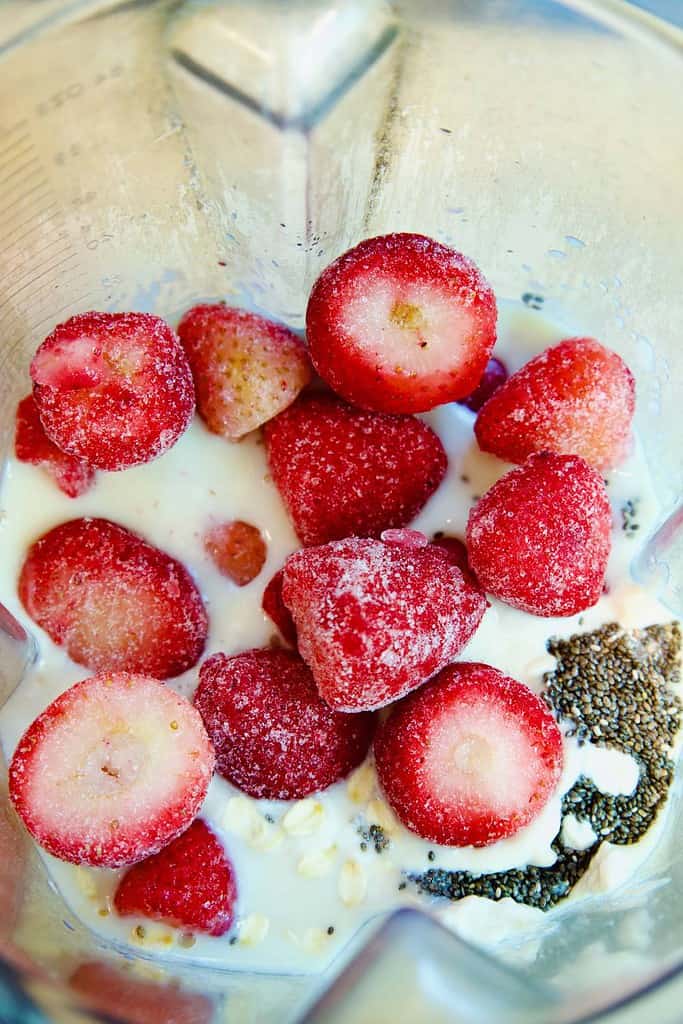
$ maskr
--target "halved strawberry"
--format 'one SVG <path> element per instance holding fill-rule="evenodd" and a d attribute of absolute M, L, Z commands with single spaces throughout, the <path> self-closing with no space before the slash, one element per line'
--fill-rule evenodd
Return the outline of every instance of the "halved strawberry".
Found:
<path fill-rule="evenodd" d="M 18 406 L 16 416 L 15 443 L 15 453 L 18 460 L 39 466 L 47 472 L 66 495 L 72 498 L 80 496 L 91 486 L 95 476 L 95 470 L 85 462 L 61 450 L 50 440 L 44 431 L 33 395 L 25 396 Z"/>
<path fill-rule="evenodd" d="M 172 980 L 167 984 L 147 978 L 142 979 L 112 964 L 101 961 L 88 961 L 79 965 L 68 980 L 69 987 L 81 997 L 89 1007 L 108 1020 L 124 1021 L 128 1024 L 209 1024 L 213 1019 L 214 1006 L 207 996 L 179 988 L 176 982 Z"/>
<path fill-rule="evenodd" d="M 390 804 L 406 827 L 432 842 L 455 846 L 485 846 L 514 834 L 537 817 L 558 784 L 563 764 L 562 737 L 556 722 L 545 703 L 524 685 L 485 664 L 461 663 L 449 666 L 425 686 L 397 705 L 378 731 L 374 745 L 378 778 Z"/>
<path fill-rule="evenodd" d="M 611 542 L 611 511 L 604 482 L 600 474 L 579 457 L 545 452 L 530 457 L 525 464 L 510 471 L 493 485 L 470 512 L 467 529 L 467 544 L 470 563 L 483 589 L 516 608 L 541 616 L 569 616 L 585 610 L 597 602 L 602 592 Z"/>
<path fill-rule="evenodd" d="M 214 655 L 201 668 L 199 686 L 193 698 L 216 748 L 218 770 L 232 783 L 253 797 L 272 799 L 298 799 L 328 787 L 343 778 L 365 758 L 374 732 L 375 720 L 372 714 L 346 715 L 331 709 L 320 697 L 309 669 L 296 653 L 262 648 L 231 657 L 221 654 Z"/>
<path fill-rule="evenodd" d="M 249 312 L 220 304 L 195 306 L 184 315 L 178 327 L 178 333 L 191 365 L 197 392 L 198 411 L 212 432 L 234 441 L 260 426 L 288 406 L 311 380 L 311 368 L 304 344 L 297 335 L 286 327 Z"/>
<path fill-rule="evenodd" d="M 388 412 L 419 412 L 469 395 L 480 381 L 496 338 L 496 306 L 493 292 L 473 262 L 451 248 L 420 234 L 398 233 L 367 239 L 335 260 L 317 279 L 310 296 L 306 313 L 307 335 L 312 360 L 321 377 L 346 400 L 369 410 Z"/>
<path fill-rule="evenodd" d="M 480 448 L 510 462 L 521 463 L 531 454 L 546 450 L 558 453 L 579 455 L 602 472 L 616 465 L 627 454 L 630 428 L 635 406 L 635 382 L 632 374 L 621 358 L 592 338 L 571 338 L 549 348 L 526 364 L 495 392 L 482 408 L 476 420 L 475 432 Z"/>
<path fill-rule="evenodd" d="M 114 903 L 117 913 L 122 916 L 135 915 L 166 922 L 173 926 L 220 937 L 230 929 L 233 920 L 237 891 L 234 869 L 220 842 L 203 820 L 197 819 L 186 831 L 158 853 L 131 867 L 122 878 L 115 892 Z"/>
<path fill-rule="evenodd" d="M 284 575 L 283 570 L 278 570 L 264 589 L 262 600 L 262 608 L 275 624 L 284 638 L 291 646 L 296 647 L 297 643 L 296 629 L 291 614 L 285 604 L 282 595 L 282 588 Z"/>
<path fill-rule="evenodd" d="M 476 413 L 501 385 L 508 379 L 508 372 L 504 364 L 497 358 L 493 357 L 489 361 L 478 384 L 468 397 L 459 400 L 459 404 L 463 405 Z"/>
<path fill-rule="evenodd" d="M 34 396 L 42 425 L 47 435 L 59 448 L 92 467 L 107 470 L 118 470 L 147 462 L 161 455 L 175 443 L 188 426 L 194 410 L 194 388 L 188 361 L 173 331 L 162 319 L 144 313 L 106 313 L 90 312 L 77 315 L 55 328 L 38 349 L 31 364 Z"/>
<path fill-rule="evenodd" d="M 385 529 L 406 526 L 418 513 L 439 485 L 447 470 L 447 457 L 439 438 L 428 426 L 417 419 L 366 412 L 353 408 L 334 396 L 316 393 L 304 395 L 266 426 L 265 432 L 266 448 L 270 470 L 300 539 L 305 544 L 318 544 L 352 535 L 377 536 Z"/>
<path fill-rule="evenodd" d="M 80 518 L 56 526 L 31 546 L 19 576 L 18 593 L 27 612 L 73 660 L 96 671 L 138 671 L 162 679 L 177 675 L 194 666 L 203 651 L 208 630 L 208 620 L 199 591 L 183 565 L 123 527 L 104 519 Z"/>
<path fill-rule="evenodd" d="M 220 572 L 229 578 L 238 586 L 245 586 L 258 576 L 265 562 L 267 554 L 266 544 L 258 528 L 249 523 L 239 520 L 216 524 L 206 534 L 204 540 L 205 549 Z"/>
<path fill-rule="evenodd" d="M 339 711 L 354 712 L 382 707 L 421 685 L 454 658 L 477 629 L 488 604 L 484 596 L 439 548 L 354 538 L 296 552 L 285 562 L 283 596 L 295 622 L 300 653 L 310 667 L 322 699 Z"/>
<path fill-rule="evenodd" d="M 205 797 L 214 767 L 216 757 L 199 715 L 189 703 L 154 678 L 120 673 L 95 676 L 73 685 L 45 709 L 29 727 L 16 748 L 9 770 L 10 799 L 34 840 L 55 857 L 78 864 L 113 867 L 134 863 L 160 850 L 190 825 Z"/>

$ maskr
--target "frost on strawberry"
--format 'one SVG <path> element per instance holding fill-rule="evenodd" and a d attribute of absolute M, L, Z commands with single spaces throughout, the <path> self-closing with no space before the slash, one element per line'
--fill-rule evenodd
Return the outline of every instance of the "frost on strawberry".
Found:
<path fill-rule="evenodd" d="M 41 467 L 52 477 L 59 488 L 69 497 L 74 498 L 79 496 L 89 489 L 95 479 L 95 470 L 85 462 L 63 451 L 52 442 L 43 429 L 33 395 L 25 396 L 18 406 L 16 416 L 15 441 L 15 454 L 18 460 Z"/>

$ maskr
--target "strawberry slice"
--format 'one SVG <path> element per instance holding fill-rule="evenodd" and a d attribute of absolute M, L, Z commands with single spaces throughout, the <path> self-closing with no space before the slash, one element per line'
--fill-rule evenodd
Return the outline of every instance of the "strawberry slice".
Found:
<path fill-rule="evenodd" d="M 319 696 L 309 669 L 295 653 L 282 650 L 263 649 L 251 651 L 231 657 L 223 654 L 214 655 L 201 668 L 199 685 L 193 700 L 216 747 L 218 771 L 237 787 L 256 798 L 293 800 L 326 788 L 348 775 L 366 756 L 374 732 L 375 720 L 373 714 L 347 715 L 331 709 Z"/>
<path fill-rule="evenodd" d="M 501 385 L 509 378 L 506 366 L 496 357 L 490 359 L 477 386 L 471 394 L 465 398 L 458 401 L 463 405 L 476 413 Z"/>
<path fill-rule="evenodd" d="M 86 492 L 94 481 L 95 471 L 85 462 L 61 450 L 46 435 L 39 417 L 35 400 L 32 394 L 25 397 L 18 405 L 16 416 L 15 441 L 15 454 L 18 460 L 41 467 L 53 478 L 57 485 L 68 497 L 75 498 Z"/>
<path fill-rule="evenodd" d="M 124 1021 L 128 1024 L 210 1024 L 214 1017 L 214 1006 L 207 996 L 180 989 L 175 981 L 167 985 L 146 978 L 142 979 L 109 963 L 98 961 L 88 961 L 79 965 L 68 980 L 69 987 L 80 996 L 87 1006 L 108 1020 Z"/>
<path fill-rule="evenodd" d="M 485 664 L 461 663 L 449 666 L 433 680 L 398 704 L 378 731 L 374 744 L 378 778 L 390 804 L 406 827 L 429 841 L 452 846 L 485 846 L 517 833 L 540 813 L 558 784 L 563 764 L 562 734 L 545 703 L 524 685 Z"/>
<path fill-rule="evenodd" d="M 521 463 L 531 454 L 546 450 L 562 454 L 578 454 L 600 471 L 608 470 L 622 460 L 628 451 L 630 428 L 635 406 L 635 382 L 632 374 L 621 358 L 592 338 L 570 338 L 542 352 L 509 378 L 482 407 L 475 424 L 475 432 L 480 448 L 510 462 Z"/>
<path fill-rule="evenodd" d="M 103 313 L 91 312 L 75 316 L 55 328 L 38 349 L 31 364 L 34 396 L 43 429 L 58 448 L 93 467 L 106 470 L 118 470 L 150 461 L 169 449 L 187 428 L 194 410 L 194 389 L 188 361 L 173 331 L 162 319 L 143 313 Z"/>
<path fill-rule="evenodd" d="M 300 654 L 309 665 L 322 698 L 335 709 L 348 712 L 376 709 L 397 699 L 422 684 L 452 660 L 476 631 L 488 604 L 484 596 L 450 560 L 445 552 L 426 542 L 423 548 L 403 540 L 398 543 L 353 538 L 294 553 L 284 565 L 283 596 L 296 625 Z"/>
<path fill-rule="evenodd" d="M 304 344 L 297 335 L 286 327 L 249 312 L 220 304 L 195 306 L 184 315 L 178 327 L 178 333 L 191 365 L 197 392 L 198 411 L 212 432 L 234 441 L 260 426 L 288 406 L 311 380 L 311 368 Z"/>
<path fill-rule="evenodd" d="M 201 597 L 187 570 L 177 561 L 123 527 L 104 519 L 79 518 L 56 526 L 31 546 L 19 576 L 18 593 L 27 612 L 74 661 L 96 671 L 121 671 L 138 672 L 163 679 L 175 676 L 194 666 L 203 651 L 208 630 L 208 620 Z"/>
<path fill-rule="evenodd" d="M 119 673 L 94 676 L 76 684 L 55 700 L 30 726 L 17 746 L 9 770 L 9 789 L 12 802 L 34 840 L 55 857 L 78 864 L 113 867 L 134 863 L 160 850 L 190 825 L 205 797 L 214 768 L 215 754 L 198 713 L 189 703 L 160 682 L 144 676 Z"/>
<path fill-rule="evenodd" d="M 266 544 L 258 528 L 244 521 L 238 520 L 217 524 L 208 531 L 204 539 L 205 549 L 220 572 L 242 588 L 258 576 L 262 569 L 267 556 Z"/>
<path fill-rule="evenodd" d="M 300 539 L 305 544 L 319 544 L 353 535 L 378 536 L 386 529 L 406 526 L 417 514 L 440 484 L 447 470 L 447 457 L 439 438 L 427 425 L 416 419 L 361 411 L 328 394 L 307 394 L 268 424 L 265 430 L 266 448 L 270 470 Z"/>
<path fill-rule="evenodd" d="M 114 905 L 120 916 L 139 916 L 166 922 L 172 926 L 217 936 L 223 935 L 232 925 L 237 892 L 234 869 L 220 842 L 203 820 L 197 819 L 188 829 L 160 852 L 133 866 L 125 873 L 115 892 Z"/>
<path fill-rule="evenodd" d="M 512 606 L 539 616 L 570 616 L 591 607 L 601 596 L 611 544 L 611 511 L 604 482 L 600 474 L 579 457 L 545 452 L 531 457 L 524 465 L 510 471 L 487 491 L 470 513 L 467 528 L 467 545 L 472 568 L 483 589 Z"/>
<path fill-rule="evenodd" d="M 262 600 L 262 609 L 276 625 L 285 640 L 293 647 L 297 646 L 296 628 L 290 612 L 284 603 L 282 595 L 282 588 L 284 575 L 283 570 L 279 570 L 271 579 L 264 590 Z"/>
<path fill-rule="evenodd" d="M 363 408 L 385 412 L 420 412 L 469 395 L 481 380 L 496 338 L 496 306 L 493 292 L 475 265 L 460 253 L 421 234 L 399 233 L 367 239 L 334 261 L 317 279 L 310 296 L 306 313 L 307 335 L 312 360 L 321 377 L 343 398 Z"/>

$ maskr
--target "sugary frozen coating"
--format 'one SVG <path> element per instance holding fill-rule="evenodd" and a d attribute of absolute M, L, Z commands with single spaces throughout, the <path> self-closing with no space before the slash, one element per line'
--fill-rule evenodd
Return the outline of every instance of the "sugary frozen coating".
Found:
<path fill-rule="evenodd" d="M 35 400 L 32 394 L 25 397 L 18 405 L 16 416 L 15 439 L 15 453 L 18 460 L 40 466 L 53 478 L 57 485 L 67 496 L 75 498 L 87 491 L 95 477 L 95 470 L 85 462 L 63 451 L 52 442 L 45 432 L 39 417 Z"/>
<path fill-rule="evenodd" d="M 232 925 L 237 892 L 234 869 L 220 842 L 203 820 L 198 817 L 186 831 L 158 853 L 131 867 L 122 878 L 115 892 L 114 903 L 117 913 L 122 916 L 136 915 L 166 922 L 174 926 L 217 936 L 225 934 Z"/>
<path fill-rule="evenodd" d="M 213 1018 L 214 1007 L 209 997 L 197 993 L 184 991 L 174 982 L 167 984 L 146 978 L 142 979 L 126 970 L 102 961 L 87 961 L 76 968 L 68 982 L 69 987 L 86 1001 L 89 1007 L 109 1017 L 131 1024 L 210 1024 Z"/>
<path fill-rule="evenodd" d="M 182 564 L 123 527 L 104 519 L 81 518 L 68 521 L 49 531 L 30 547 L 19 577 L 18 593 L 27 612 L 74 661 L 96 671 L 124 671 L 144 673 L 161 679 L 175 676 L 194 666 L 203 651 L 208 629 L 208 618 L 197 587 Z"/>
<path fill-rule="evenodd" d="M 471 566 L 483 589 L 516 608 L 541 616 L 569 616 L 585 610 L 597 602 L 602 591 L 611 543 L 611 511 L 605 486 L 601 475 L 579 456 L 546 453 L 530 456 L 525 464 L 510 471 L 489 489 L 470 512 L 467 529 L 467 545 Z"/>
<path fill-rule="evenodd" d="M 282 588 L 284 575 L 283 570 L 279 570 L 274 575 L 265 588 L 262 597 L 262 609 L 276 625 L 283 637 L 291 646 L 296 647 L 297 641 L 296 628 L 290 612 L 284 603 L 282 595 Z"/>
<path fill-rule="evenodd" d="M 591 338 L 571 338 L 545 350 L 520 369 L 492 395 L 480 411 L 475 426 L 475 434 L 482 449 L 510 462 L 521 463 L 531 454 L 547 450 L 562 454 L 578 454 L 601 472 L 619 463 L 627 453 L 635 402 L 635 382 L 630 370 L 619 356 Z"/>
<path fill-rule="evenodd" d="M 320 544 L 352 535 L 377 536 L 385 529 L 405 526 L 416 516 L 443 479 L 447 468 L 447 457 L 439 438 L 427 425 L 412 417 L 388 415 L 362 411 L 329 394 L 309 394 L 303 396 L 265 427 L 265 438 L 269 467 L 299 537 L 304 544 Z"/>
<path fill-rule="evenodd" d="M 75 316 L 55 328 L 38 349 L 31 364 L 33 391 L 41 422 L 49 438 L 61 449 L 95 468 L 106 470 L 119 470 L 150 461 L 169 449 L 186 429 L 194 412 L 195 400 L 191 371 L 183 350 L 171 328 L 160 318 L 144 313 L 109 313 L 89 312 Z"/>
<path fill-rule="evenodd" d="M 255 798 L 299 799 L 326 788 L 344 777 L 364 759 L 375 731 L 375 716 L 371 714 L 346 715 L 332 709 L 319 696 L 309 669 L 295 653 L 282 650 L 251 650 L 232 657 L 221 654 L 215 655 L 202 665 L 199 686 L 193 698 L 216 748 L 218 770 L 233 784 Z"/>
<path fill-rule="evenodd" d="M 134 863 L 160 850 L 190 825 L 205 797 L 216 759 L 200 716 L 189 703 L 158 681 L 141 675 L 102 674 L 77 683 L 55 700 L 29 727 L 16 748 L 9 770 L 10 798 L 34 840 L 55 857 L 78 864 L 113 867 Z"/>
<path fill-rule="evenodd" d="M 178 333 L 190 362 L 197 392 L 198 411 L 211 431 L 230 440 L 236 440 L 260 426 L 288 406 L 311 380 L 311 368 L 304 344 L 297 335 L 286 327 L 252 313 L 220 304 L 195 306 L 184 315 L 178 327 Z"/>
<path fill-rule="evenodd" d="M 420 234 L 398 233 L 366 239 L 324 269 L 311 291 L 306 314 L 307 338 L 313 363 L 324 380 L 346 400 L 367 409 L 386 412 L 420 412 L 469 395 L 481 380 L 496 338 L 496 304 L 493 292 L 473 262 L 449 247 Z"/>
<path fill-rule="evenodd" d="M 205 534 L 204 543 L 205 549 L 220 572 L 229 578 L 238 586 L 245 586 L 258 576 L 265 562 L 267 555 L 267 546 L 258 528 L 240 519 L 230 522 L 214 524 Z"/>
<path fill-rule="evenodd" d="M 458 403 L 463 405 L 476 413 L 493 394 L 508 379 L 508 371 L 500 359 L 494 357 L 489 360 L 482 377 L 474 391 Z"/>
<path fill-rule="evenodd" d="M 374 747 L 378 777 L 390 804 L 406 826 L 424 838 L 448 846 L 485 846 L 516 833 L 538 815 L 557 785 L 562 771 L 563 754 L 561 733 L 546 704 L 527 687 L 486 664 L 462 663 L 448 666 L 436 678 L 398 704 L 377 732 Z"/>
<path fill-rule="evenodd" d="M 294 553 L 284 565 L 283 596 L 296 624 L 299 650 L 311 669 L 320 694 L 327 703 L 341 711 L 352 712 L 382 707 L 421 685 L 455 657 L 476 630 L 487 607 L 486 599 L 450 560 L 446 552 L 432 545 L 420 548 L 366 539 L 353 538 Z"/>

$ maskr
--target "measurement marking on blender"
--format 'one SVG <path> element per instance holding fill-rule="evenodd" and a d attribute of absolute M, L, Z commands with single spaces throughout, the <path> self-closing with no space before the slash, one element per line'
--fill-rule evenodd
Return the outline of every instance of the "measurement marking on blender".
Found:
<path fill-rule="evenodd" d="M 19 288 L 9 293 L 6 302 L 0 305 L 0 309 L 6 308 L 4 307 L 16 298 L 20 294 L 28 288 L 36 286 L 36 282 L 40 280 L 55 270 L 76 258 L 76 253 L 72 252 L 56 264 L 45 269 L 38 275 L 32 278 Z"/>
<path fill-rule="evenodd" d="M 18 161 L 33 152 L 33 147 L 27 136 L 17 142 L 27 143 L 29 144 L 17 150 L 17 144 L 13 144 L 0 150 L 0 154 L 5 157 L 4 161 L 0 162 L 0 171 L 4 171 L 8 167 L 13 166 Z"/>
<path fill-rule="evenodd" d="M 36 170 L 40 169 L 37 156 L 32 156 L 26 163 L 14 169 L 13 171 L 0 181 L 0 188 L 17 176 L 26 172 L 28 168 L 35 166 Z M 36 172 L 32 171 L 29 173 L 32 174 Z"/>
<path fill-rule="evenodd" d="M 30 235 L 45 228 L 47 222 L 53 219 L 54 215 L 58 209 L 58 203 L 54 201 L 38 212 L 33 213 L 23 221 L 15 225 L 4 234 L 3 240 L 5 245 L 12 247 L 25 238 L 30 237 Z M 28 225 L 29 226 L 26 232 L 13 240 L 10 240 L 13 233 L 21 230 Z"/>
<path fill-rule="evenodd" d="M 19 179 L 3 188 L 3 192 L 5 193 L 14 189 L 24 187 L 27 182 L 35 179 L 36 175 L 42 173 L 42 169 L 38 163 L 33 170 L 27 171 L 23 178 Z M 44 177 L 41 183 L 45 186 L 47 186 L 47 182 Z M 16 175 L 12 174 L 6 180 L 8 181 Z M 0 182 L 0 187 L 5 186 L 5 182 Z"/>
<path fill-rule="evenodd" d="M 63 261 L 59 261 L 56 263 L 45 267 L 42 273 L 37 277 L 33 275 L 33 267 L 29 270 L 28 274 L 24 274 L 17 279 L 16 283 L 22 285 L 28 279 L 33 282 L 37 280 L 41 277 L 60 266 Z M 71 250 L 67 249 L 56 255 L 71 254 L 70 259 L 76 254 Z"/>
<path fill-rule="evenodd" d="M 41 189 L 48 189 L 47 193 L 42 198 L 43 200 L 50 198 L 49 185 L 44 179 L 27 192 L 20 196 L 14 198 L 10 204 L 4 208 L 8 211 L 17 206 L 25 200 L 30 198 Z"/>

